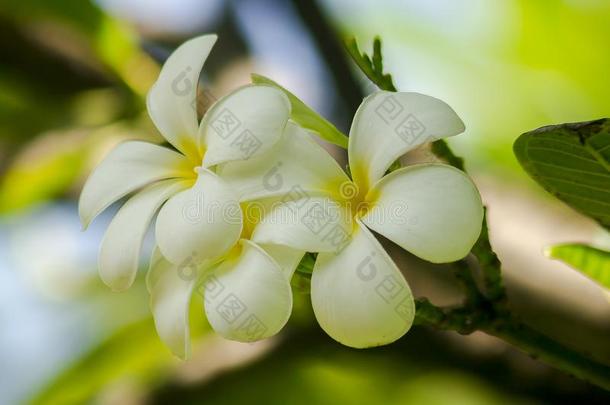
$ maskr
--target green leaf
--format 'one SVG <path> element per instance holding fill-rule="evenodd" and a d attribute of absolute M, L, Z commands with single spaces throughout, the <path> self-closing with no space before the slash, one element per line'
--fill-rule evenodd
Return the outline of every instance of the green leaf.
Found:
<path fill-rule="evenodd" d="M 71 57 L 82 64 L 81 68 L 86 69 L 96 65 L 88 60 L 93 55 L 108 68 L 119 81 L 140 97 L 144 97 L 158 74 L 158 66 L 140 47 L 137 34 L 129 25 L 105 13 L 94 1 L 72 0 L 32 0 L 27 2 L 16 0 L 4 0 L 0 9 L 0 18 L 4 18 L 22 27 L 34 27 L 43 23 L 46 28 L 58 41 L 70 43 Z"/>
<path fill-rule="evenodd" d="M 592 218 L 606 228 L 610 230 L 610 119 L 601 119 L 595 121 L 548 126 L 525 133 L 518 138 L 513 147 L 515 155 L 528 174 L 549 192 L 576 210 Z"/>
<path fill-rule="evenodd" d="M 297 123 L 303 127 L 317 133 L 322 139 L 346 149 L 348 144 L 348 137 L 340 131 L 331 123 L 309 107 L 292 93 L 277 83 L 266 77 L 256 74 L 251 74 L 252 83 L 269 85 L 283 91 L 289 99 L 292 107 L 291 118 Z"/>
<path fill-rule="evenodd" d="M 11 165 L 7 168 L 4 176 L 0 182 L 0 213 L 4 214 L 25 208 L 35 203 L 41 202 L 60 195 L 70 188 L 82 175 L 89 157 L 90 147 L 86 131 L 73 130 L 66 132 L 55 132 L 44 134 L 24 148 Z"/>
<path fill-rule="evenodd" d="M 395 85 L 394 87 L 392 76 L 383 72 L 383 67 L 381 49 L 381 38 L 375 37 L 373 45 L 373 54 L 371 59 L 366 53 L 360 51 L 357 42 L 354 38 L 350 38 L 344 42 L 348 52 L 352 58 L 366 76 L 382 90 L 391 91 L 397 91 Z"/>
<path fill-rule="evenodd" d="M 569 265 L 608 289 L 610 289 L 610 252 L 582 244 L 563 244 L 550 247 L 544 252 L 548 257 L 562 261 Z"/>
<path fill-rule="evenodd" d="M 104 342 L 96 349 L 81 359 L 56 378 L 53 382 L 30 401 L 31 404 L 75 404 L 90 403 L 106 387 L 127 378 L 133 383 L 148 386 L 161 378 L 166 371 L 167 366 L 172 362 L 172 356 L 157 337 L 152 319 L 148 319 L 126 327 Z"/>

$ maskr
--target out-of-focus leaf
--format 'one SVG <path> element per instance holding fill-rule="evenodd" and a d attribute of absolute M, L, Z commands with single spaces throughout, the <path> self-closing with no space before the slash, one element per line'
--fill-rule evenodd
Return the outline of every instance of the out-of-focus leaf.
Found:
<path fill-rule="evenodd" d="M 8 169 L 0 184 L 0 213 L 6 213 L 24 208 L 31 204 L 43 201 L 56 196 L 70 187 L 81 174 L 87 161 L 89 144 L 85 132 L 77 130 L 66 133 L 51 133 L 33 141 Z"/>
<path fill-rule="evenodd" d="M 11 157 L 16 149 L 34 137 L 51 130 L 96 125 L 104 125 L 118 118 L 132 119 L 145 109 L 144 95 L 158 74 L 158 65 L 140 48 L 138 36 L 125 25 L 104 13 L 93 1 L 85 0 L 32 1 L 0 0 L 0 46 L 4 51 L 0 68 L 0 86 L 3 90 L 0 96 L 0 139 L 3 153 Z M 95 106 L 82 104 L 82 96 L 102 89 L 113 93 L 111 107 L 97 103 Z M 3 159 L 0 165 L 0 171 L 6 168 L 7 160 Z M 81 109 L 74 114 L 74 105 L 82 105 Z"/>
<path fill-rule="evenodd" d="M 255 74 L 251 74 L 252 83 L 269 85 L 277 88 L 285 93 L 289 99 L 292 107 L 291 118 L 300 125 L 318 134 L 322 139 L 346 149 L 348 142 L 347 137 L 331 123 L 309 107 L 299 99 L 292 93 L 277 83 L 270 79 L 261 75 Z"/>
<path fill-rule="evenodd" d="M 220 376 L 207 384 L 193 387 L 175 385 L 158 392 L 149 399 L 151 404 L 179 403 L 184 404 L 288 404 L 294 405 L 307 404 L 364 404 L 369 405 L 384 404 L 461 404 L 466 405 L 518 404 L 523 402 L 519 397 L 507 397 L 484 381 L 470 374 L 449 369 L 430 369 L 424 355 L 410 359 L 390 349 L 364 352 L 345 349 L 335 344 L 320 344 L 310 335 L 311 340 L 304 344 L 293 339 L 283 347 L 272 352 L 265 358 L 248 366 Z"/>
<path fill-rule="evenodd" d="M 0 16 L 16 23 L 25 30 L 46 30 L 49 35 L 35 35 L 40 41 L 66 55 L 74 57 L 76 53 L 82 52 L 82 45 L 86 44 L 90 52 L 94 55 L 136 94 L 143 96 L 154 81 L 158 73 L 158 65 L 140 49 L 137 35 L 128 26 L 105 14 L 92 0 L 57 0 L 53 1 L 35 0 L 25 2 L 16 0 L 1 0 L 0 5 Z M 86 55 L 81 55 L 81 62 L 86 65 L 91 63 Z M 53 41 L 61 36 L 62 41 Z M 63 27 L 57 30 L 54 26 Z"/>
<path fill-rule="evenodd" d="M 514 152 L 520 163 L 530 176 L 549 192 L 578 211 L 592 218 L 610 230 L 610 119 L 601 119 L 595 121 L 548 126 L 525 133 L 518 138 L 514 145 Z"/>
<path fill-rule="evenodd" d="M 0 181 L 0 213 L 4 214 L 22 209 L 34 204 L 58 197 L 73 189 L 103 157 L 109 149 L 121 140 L 130 139 L 141 139 L 157 143 L 159 138 L 149 134 L 146 130 L 138 129 L 123 122 L 118 123 L 104 126 L 94 129 L 80 128 L 64 131 L 55 131 L 44 133 L 21 150 L 7 168 L 3 177 Z M 105 117 L 98 114 L 79 116 L 82 112 L 74 111 L 76 121 L 94 123 Z M 106 102 L 93 96 L 93 100 L 82 99 L 82 103 L 95 105 Z"/>
<path fill-rule="evenodd" d="M 545 250 L 545 253 L 548 257 L 562 261 L 608 289 L 610 289 L 610 252 L 606 251 L 590 246 L 582 244 L 563 244 L 550 247 Z"/>
<path fill-rule="evenodd" d="M 121 394 L 121 403 L 132 403 L 142 394 L 171 378 L 176 368 L 189 363 L 179 361 L 170 351 L 159 338 L 152 318 L 144 318 L 121 328 L 55 377 L 40 391 L 31 398 L 29 403 L 40 405 L 68 405 L 100 402 L 103 396 L 118 392 Z M 206 339 L 210 335 L 211 329 L 203 314 L 203 298 L 196 293 L 192 300 L 189 312 L 190 322 L 190 333 L 193 340 L 194 352 L 209 350 Z"/>
<path fill-rule="evenodd" d="M 148 319 L 128 326 L 118 332 L 103 343 L 95 350 L 87 355 L 62 374 L 58 376 L 52 384 L 31 400 L 31 404 L 60 404 L 64 405 L 88 403 L 114 382 L 118 383 L 126 377 L 131 385 L 141 385 L 145 387 L 153 383 L 161 377 L 172 359 L 170 352 L 165 348 L 157 336 L 152 319 Z"/>

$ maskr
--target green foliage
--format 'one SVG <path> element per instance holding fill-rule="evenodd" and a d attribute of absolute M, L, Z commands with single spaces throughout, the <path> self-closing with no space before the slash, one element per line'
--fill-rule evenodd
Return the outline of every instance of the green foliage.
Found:
<path fill-rule="evenodd" d="M 131 383 L 145 387 L 149 386 L 164 375 L 172 359 L 171 355 L 157 336 L 151 318 L 128 326 L 104 342 L 96 349 L 85 356 L 62 374 L 57 377 L 55 381 L 31 400 L 31 404 L 59 404 L 63 405 L 89 403 L 106 387 L 127 377 Z"/>
<path fill-rule="evenodd" d="M 595 121 L 548 126 L 525 133 L 518 138 L 514 145 L 514 151 L 520 163 L 530 176 L 549 192 L 583 214 L 592 218 L 610 230 L 610 119 L 601 119 Z"/>
<path fill-rule="evenodd" d="M 64 41 L 70 41 L 74 43 L 84 43 L 89 49 L 81 47 L 76 47 L 79 61 L 83 66 L 88 68 L 96 63 L 100 62 L 111 71 L 118 83 L 131 90 L 142 97 L 156 75 L 157 71 L 155 64 L 141 51 L 136 36 L 128 27 L 104 13 L 93 1 L 84 0 L 61 0 L 51 1 L 37 0 L 29 1 L 3 0 L 0 9 L 0 17 L 20 26 L 32 26 L 37 23 L 43 22 L 51 27 L 52 36 L 57 35 Z M 93 63 L 86 59 L 91 57 L 90 50 L 98 60 Z"/>
<path fill-rule="evenodd" d="M 277 83 L 270 79 L 261 75 L 255 74 L 251 74 L 252 83 L 259 84 L 265 84 L 277 88 L 286 94 L 290 101 L 292 109 L 291 114 L 291 118 L 301 126 L 318 134 L 322 139 L 346 149 L 348 144 L 347 136 L 340 131 L 331 123 L 309 107 L 299 99 L 292 93 Z"/>
<path fill-rule="evenodd" d="M 65 144 L 55 148 L 48 153 L 40 155 L 38 160 L 30 161 L 18 160 L 8 169 L 0 183 L 0 213 L 5 213 L 21 209 L 35 203 L 40 202 L 59 195 L 72 186 L 82 173 L 85 166 L 87 156 L 85 143 L 77 139 L 76 143 L 69 145 Z"/>
<path fill-rule="evenodd" d="M 521 398 L 507 395 L 494 386 L 467 372 L 454 370 L 447 365 L 447 357 L 439 361 L 440 367 L 428 366 L 436 354 L 424 349 L 409 356 L 395 346 L 380 350 L 358 351 L 347 349 L 303 331 L 299 331 L 303 336 L 294 336 L 284 345 L 275 350 L 260 361 L 220 376 L 209 383 L 192 388 L 176 385 L 165 389 L 152 398 L 151 405 L 172 403 L 187 404 L 292 404 L 360 404 L 364 405 L 415 404 L 488 405 L 510 403 L 519 404 L 524 402 Z"/>
<path fill-rule="evenodd" d="M 366 76 L 382 90 L 393 91 L 397 91 L 391 75 L 383 72 L 383 63 L 381 51 L 381 40 L 379 37 L 375 37 L 373 45 L 373 54 L 371 58 L 365 53 L 360 51 L 357 42 L 355 38 L 350 38 L 344 42 L 348 52 L 352 58 Z"/>
<path fill-rule="evenodd" d="M 550 247 L 544 252 L 548 257 L 562 261 L 574 268 L 595 281 L 604 287 L 610 290 L 610 252 L 606 251 L 590 246 L 583 244 L 563 244 Z"/>

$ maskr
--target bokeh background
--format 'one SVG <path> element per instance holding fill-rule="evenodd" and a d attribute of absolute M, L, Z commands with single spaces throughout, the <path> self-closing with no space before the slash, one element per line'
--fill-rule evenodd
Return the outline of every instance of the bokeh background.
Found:
<path fill-rule="evenodd" d="M 376 89 L 355 68 L 342 49 L 342 39 L 353 35 L 367 51 L 375 35 L 382 36 L 386 70 L 393 74 L 398 89 L 426 93 L 447 101 L 467 123 L 466 132 L 448 142 L 464 158 L 489 208 L 492 241 L 504 264 L 512 308 L 535 327 L 610 364 L 610 305 L 597 285 L 570 269 L 541 255 L 545 245 L 579 241 L 610 247 L 610 237 L 591 222 L 550 197 L 527 178 L 512 155 L 512 143 L 520 133 L 548 124 L 610 117 L 610 2 L 603 0 L 464 0 L 314 0 L 126 0 L 0 0 L 0 403 L 107 404 L 173 403 L 384 404 L 609 403 L 608 394 L 545 366 L 496 339 L 477 333 L 465 336 L 417 327 L 392 346 L 362 351 L 344 348 L 320 332 L 312 316 L 306 285 L 295 282 L 295 313 L 281 336 L 251 345 L 224 341 L 209 331 L 197 296 L 192 309 L 195 340 L 194 359 L 183 363 L 173 358 L 155 335 L 141 276 L 129 293 L 113 294 L 97 279 L 96 251 L 112 212 L 98 218 L 87 232 L 81 233 L 76 203 L 84 178 L 114 144 L 127 138 L 161 140 L 146 114 L 143 99 L 163 60 L 182 41 L 199 33 L 216 32 L 221 36 L 201 75 L 203 95 L 208 102 L 249 81 L 251 71 L 267 75 L 285 86 L 345 131 L 362 97 Z M 429 297 L 437 304 L 450 304 L 460 300 L 454 284 L 442 267 L 427 265 L 396 249 L 393 256 L 405 271 L 416 295 Z M 424 149 L 407 159 L 432 159 Z"/>

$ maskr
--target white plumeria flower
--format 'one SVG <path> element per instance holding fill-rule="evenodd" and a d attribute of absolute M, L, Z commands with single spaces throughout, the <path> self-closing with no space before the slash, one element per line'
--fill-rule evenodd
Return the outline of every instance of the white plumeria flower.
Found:
<path fill-rule="evenodd" d="M 366 98 L 356 113 L 350 133 L 348 151 L 353 182 L 329 156 L 316 156 L 314 160 L 288 149 L 276 156 L 275 167 L 282 168 L 286 180 L 273 192 L 262 186 L 254 161 L 236 163 L 219 170 L 220 175 L 236 189 L 256 198 L 286 193 L 288 203 L 276 205 L 263 217 L 254 230 L 252 240 L 257 243 L 287 246 L 300 251 L 319 252 L 311 278 L 311 296 L 314 312 L 321 327 L 334 339 L 346 345 L 361 348 L 387 344 L 403 336 L 412 325 L 415 309 L 411 291 L 400 271 L 370 230 L 377 232 L 413 254 L 433 263 L 451 262 L 466 257 L 481 232 L 483 213 L 481 198 L 473 182 L 461 171 L 445 164 L 421 164 L 402 168 L 384 176 L 391 164 L 402 155 L 423 143 L 464 132 L 464 125 L 454 111 L 443 101 L 417 93 L 393 93 L 381 91 Z M 321 171 L 327 172 L 322 181 L 316 182 L 312 177 Z M 294 159 L 302 159 L 300 165 L 289 164 Z M 308 190 L 299 190 L 300 184 L 308 184 Z"/>
<path fill-rule="evenodd" d="M 84 229 L 103 210 L 126 195 L 136 192 L 120 209 L 110 224 L 103 240 L 99 257 L 99 267 L 102 280 L 116 291 L 128 288 L 135 278 L 142 239 L 158 211 L 155 233 L 158 249 L 170 263 L 180 263 L 191 256 L 200 261 L 213 261 L 231 249 L 238 240 L 242 231 L 242 220 L 237 195 L 231 187 L 216 174 L 216 166 L 265 154 L 281 139 L 290 114 L 290 103 L 282 92 L 267 86 L 244 86 L 216 102 L 199 124 L 196 108 L 198 78 L 204 62 L 216 40 L 216 35 L 205 35 L 186 42 L 174 51 L 163 66 L 158 79 L 149 92 L 147 100 L 148 113 L 163 136 L 176 150 L 141 141 L 129 141 L 118 145 L 95 169 L 84 186 L 79 203 L 79 212 Z"/>
<path fill-rule="evenodd" d="M 274 243 L 258 243 L 252 239 L 259 217 L 277 203 L 283 205 L 280 192 L 298 181 L 303 193 L 316 193 L 322 184 L 333 184 L 337 174 L 344 178 L 333 159 L 302 129 L 289 121 L 280 141 L 274 148 L 247 161 L 224 163 L 217 168 L 221 178 L 224 172 L 228 177 L 231 188 L 239 187 L 244 214 L 244 226 L 239 240 L 228 253 L 216 260 L 200 263 L 190 258 L 181 263 L 171 264 L 157 249 L 154 253 L 147 279 L 147 286 L 151 295 L 151 304 L 157 330 L 161 338 L 178 357 L 187 358 L 190 351 L 189 320 L 189 309 L 193 294 L 203 294 L 206 317 L 213 329 L 225 338 L 245 342 L 255 341 L 272 336 L 279 332 L 289 319 L 292 308 L 292 294 L 290 280 L 305 251 Z M 307 158 L 308 164 L 300 165 L 299 158 Z M 275 166 L 264 165 L 271 161 Z M 245 179 L 240 179 L 237 173 L 243 175 Z M 278 173 L 278 162 L 282 170 Z"/>
<path fill-rule="evenodd" d="M 185 358 L 189 354 L 188 311 L 192 294 L 196 287 L 211 289 L 215 282 L 220 288 L 206 295 L 206 312 L 211 325 L 222 335 L 233 340 L 250 341 L 273 335 L 283 327 L 291 313 L 292 303 L 290 277 L 305 252 L 282 246 L 259 245 L 249 240 L 253 224 L 244 223 L 240 201 L 254 196 L 222 179 L 217 172 L 231 172 L 231 164 L 244 161 L 258 173 L 268 172 L 286 149 L 322 161 L 327 153 L 298 127 L 289 122 L 290 104 L 283 92 L 267 85 L 251 85 L 243 87 L 216 102 L 199 123 L 196 114 L 197 84 L 200 71 L 216 39 L 216 35 L 206 35 L 188 41 L 175 50 L 163 66 L 157 81 L 150 90 L 147 101 L 148 112 L 162 135 L 177 151 L 147 142 L 130 141 L 117 145 L 91 174 L 83 189 L 79 203 L 79 212 L 84 229 L 105 208 L 129 194 L 135 192 L 118 211 L 106 231 L 99 254 L 99 269 L 102 280 L 114 290 L 128 289 L 135 279 L 143 239 L 157 212 L 155 232 L 156 243 L 147 280 L 156 327 L 161 338 L 176 355 Z M 321 169 L 308 174 L 310 181 L 302 184 L 312 193 L 319 183 L 326 183 L 333 172 Z M 299 175 L 299 181 L 306 181 L 304 168 L 286 176 Z M 230 317 L 230 303 L 243 310 Z M 275 189 L 271 183 L 266 189 Z"/>

